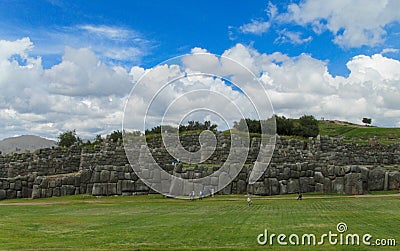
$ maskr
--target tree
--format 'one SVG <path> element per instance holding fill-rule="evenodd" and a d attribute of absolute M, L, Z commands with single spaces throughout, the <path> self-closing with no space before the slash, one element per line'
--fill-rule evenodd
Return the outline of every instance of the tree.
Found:
<path fill-rule="evenodd" d="M 305 137 L 316 137 L 319 133 L 318 121 L 311 115 L 303 115 L 303 116 L 299 118 L 298 125 L 295 126 L 294 131 L 294 135 Z"/>
<path fill-rule="evenodd" d="M 117 142 L 118 140 L 122 140 L 122 131 L 121 133 L 118 129 L 117 131 L 114 131 L 108 136 L 110 140 L 114 141 L 112 142 Z"/>
<path fill-rule="evenodd" d="M 278 135 L 293 135 L 294 125 L 294 123 L 292 119 L 289 119 L 284 116 L 281 117 L 276 115 L 275 117 L 276 119 L 276 131 Z"/>
<path fill-rule="evenodd" d="M 179 125 L 179 128 L 168 125 L 158 126 L 156 126 L 150 129 L 146 129 L 145 132 L 146 135 L 155 134 L 160 134 L 161 130 L 171 132 L 177 132 L 178 129 L 180 131 L 178 132 L 191 131 L 199 131 L 208 130 L 216 132 L 217 130 L 217 125 L 215 124 L 211 124 L 211 122 L 210 121 L 206 121 L 202 123 L 198 121 L 188 121 L 188 125 L 182 125 L 184 124 Z"/>
<path fill-rule="evenodd" d="M 261 125 L 260 120 L 255 120 L 248 118 L 244 119 L 240 119 L 239 123 L 235 121 L 234 124 L 234 128 L 238 130 L 239 131 L 246 131 L 248 130 L 249 133 L 256 133 L 261 134 Z M 247 130 L 246 129 L 247 126 Z"/>
<path fill-rule="evenodd" d="M 363 118 L 362 121 L 366 126 L 370 125 L 372 123 L 372 119 L 370 118 Z"/>
<path fill-rule="evenodd" d="M 57 144 L 62 147 L 69 147 L 76 143 L 80 143 L 83 141 L 78 137 L 76 135 L 76 129 L 72 130 L 59 134 L 59 140 Z"/>
<path fill-rule="evenodd" d="M 99 133 L 98 136 L 97 134 L 95 140 L 93 144 L 98 145 L 102 143 L 103 141 L 103 139 Z"/>

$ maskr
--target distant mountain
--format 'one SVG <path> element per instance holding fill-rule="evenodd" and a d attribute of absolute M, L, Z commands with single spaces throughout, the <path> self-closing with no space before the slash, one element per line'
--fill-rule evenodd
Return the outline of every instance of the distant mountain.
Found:
<path fill-rule="evenodd" d="M 20 152 L 33 151 L 37 149 L 44 148 L 53 147 L 51 146 L 56 146 L 56 141 L 46 139 L 38 136 L 30 135 L 22 135 L 22 136 L 7 138 L 0 141 L 0 150 L 3 154 L 16 152 Z"/>

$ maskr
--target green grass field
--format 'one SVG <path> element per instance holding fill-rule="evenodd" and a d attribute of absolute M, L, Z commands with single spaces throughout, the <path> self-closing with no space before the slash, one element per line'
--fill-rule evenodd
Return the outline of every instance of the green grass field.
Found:
<path fill-rule="evenodd" d="M 371 241 L 377 238 L 394 238 L 400 243 L 400 196 L 381 194 L 365 197 L 329 195 L 305 194 L 303 201 L 297 201 L 295 195 L 253 198 L 253 205 L 248 207 L 244 196 L 219 196 L 198 201 L 189 201 L 164 198 L 159 195 L 97 198 L 81 195 L 75 196 L 32 200 L 28 199 L 8 200 L 0 202 L 0 250 L 25 249 L 45 250 L 54 249 L 65 250 L 70 249 L 115 250 L 119 249 L 150 250 L 206 250 L 251 250 L 260 249 L 284 250 L 288 249 L 303 250 L 377 250 L 378 247 L 329 245 L 327 240 L 324 246 L 281 246 L 276 243 L 272 246 L 258 246 L 256 237 L 266 229 L 271 233 L 289 235 L 293 233 L 300 236 L 307 233 L 319 236 L 330 231 L 337 233 L 336 226 L 339 222 L 345 222 L 348 227 L 347 233 L 360 234 L 370 233 L 373 237 Z M 383 250 L 398 250 L 400 244 L 395 247 L 379 247 Z"/>

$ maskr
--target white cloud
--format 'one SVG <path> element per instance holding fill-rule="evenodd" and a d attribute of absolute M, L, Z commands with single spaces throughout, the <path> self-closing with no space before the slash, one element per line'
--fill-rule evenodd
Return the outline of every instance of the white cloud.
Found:
<path fill-rule="evenodd" d="M 120 65 L 121 63 L 128 64 L 140 64 L 144 56 L 150 54 L 155 45 L 153 40 L 147 39 L 145 35 L 129 27 L 104 25 L 80 24 L 81 25 L 65 26 L 37 27 L 25 27 L 12 27 L 20 33 L 26 33 L 27 29 L 32 30 L 30 38 L 26 38 L 20 39 L 19 45 L 13 42 L 14 49 L 18 50 L 19 46 L 25 46 L 28 41 L 31 43 L 31 50 L 33 55 L 40 55 L 46 60 L 55 56 L 61 56 L 65 46 L 76 48 L 91 48 L 101 60 L 110 64 Z M 0 57 L 6 55 L 13 52 L 0 50 Z M 31 41 L 35 42 L 34 48 Z M 8 41 L 3 41 L 2 44 L 6 43 Z"/>
<path fill-rule="evenodd" d="M 278 12 L 278 7 L 277 9 L 276 5 L 272 4 L 272 2 L 268 2 L 268 5 L 266 9 L 265 10 L 267 14 L 267 15 L 269 18 L 269 20 L 272 20 L 277 16 Z"/>
<path fill-rule="evenodd" d="M 98 59 L 94 52 L 87 48 L 77 49 L 66 47 L 62 62 L 45 71 L 45 76 L 49 83 L 49 89 L 51 93 L 73 96 L 85 96 L 92 95 L 96 96 L 103 95 L 109 95 L 114 94 L 120 96 L 126 95 L 130 90 L 132 86 L 127 72 L 121 67 L 111 67 L 107 66 Z"/>
<path fill-rule="evenodd" d="M 391 48 L 385 48 L 379 53 L 382 54 L 395 53 L 399 53 L 400 51 L 399 49 Z"/>
<path fill-rule="evenodd" d="M 139 37 L 139 35 L 135 32 L 125 28 L 117 27 L 102 25 L 95 25 L 85 24 L 87 25 L 82 25 L 76 26 L 80 29 L 84 30 L 97 36 L 114 40 L 126 40 L 130 39 L 134 37 Z"/>
<path fill-rule="evenodd" d="M 153 69 L 144 69 L 135 65 L 128 72 L 124 68 L 106 65 L 90 48 L 75 49 L 67 47 L 61 62 L 48 69 L 43 69 L 40 58 L 30 57 L 30 51 L 33 46 L 29 39 L 12 41 L 0 41 L 3 55 L 0 59 L 0 138 L 20 134 L 34 133 L 54 139 L 62 131 L 74 129 L 83 137 L 93 137 L 97 134 L 105 134 L 120 128 L 126 99 L 134 83 L 141 78 L 142 84 L 135 87 L 134 94 L 130 99 L 134 105 L 130 108 L 129 119 L 140 125 L 151 100 L 157 92 L 148 119 L 155 124 L 168 106 L 175 100 L 175 107 L 171 107 L 170 119 L 182 119 L 178 116 L 203 104 L 216 109 L 229 119 L 235 118 L 234 107 L 228 103 L 220 103 L 224 95 L 246 110 L 246 117 L 252 114 L 251 106 L 246 97 L 225 84 L 221 79 L 202 75 L 179 79 L 175 78 L 186 74 L 201 71 L 224 76 L 231 73 L 232 82 L 251 95 L 256 103 L 266 102 L 260 87 L 255 84 L 254 79 L 247 71 L 223 57 L 232 58 L 253 72 L 268 92 L 276 113 L 292 117 L 308 114 L 333 119 L 342 119 L 359 123 L 363 117 L 371 117 L 376 125 L 395 126 L 400 123 L 399 113 L 400 101 L 400 61 L 388 58 L 380 54 L 370 56 L 360 55 L 354 57 L 346 64 L 350 72 L 348 77 L 333 77 L 330 73 L 326 62 L 318 60 L 307 54 L 291 57 L 281 53 L 266 54 L 240 44 L 226 50 L 222 59 L 212 56 L 196 58 L 190 55 L 183 58 L 181 66 L 173 65 L 160 65 Z M 193 95 L 181 96 L 199 89 L 209 90 L 221 96 Z M 190 118 L 210 118 L 210 114 L 195 113 Z M 203 48 L 193 48 L 192 53 L 205 53 Z M 164 90 L 160 87 L 172 80 Z M 25 60 L 15 60 L 16 55 Z"/>
<path fill-rule="evenodd" d="M 268 31 L 269 27 L 270 27 L 270 23 L 265 21 L 255 20 L 250 21 L 252 22 L 243 25 L 239 27 L 239 30 L 243 33 L 247 34 L 251 34 L 260 35 Z"/>
<path fill-rule="evenodd" d="M 10 57 L 14 55 L 18 55 L 23 59 L 27 60 L 27 52 L 33 49 L 33 44 L 28 37 L 24 37 L 26 38 L 19 39 L 15 41 L 0 40 L 0 60 L 6 60 L 10 58 Z"/>
<path fill-rule="evenodd" d="M 238 27 L 230 26 L 228 26 L 228 35 L 230 40 L 234 40 L 237 38 L 236 33 L 252 34 L 257 35 L 261 35 L 269 31 L 273 21 L 277 15 L 278 13 L 278 9 L 275 5 L 270 2 L 268 2 L 267 9 L 266 7 L 265 11 L 268 17 L 268 22 L 261 18 L 259 19 L 252 19 L 251 22 L 242 25 Z"/>
<path fill-rule="evenodd" d="M 42 67 L 40 58 L 32 58 L 29 54 L 33 46 L 29 38 L 19 40 L 0 42 L 2 50 L 8 52 L 6 56 L 4 52 L 0 60 L 0 119 L 1 137 L 5 137 L 23 133 L 35 133 L 55 139 L 59 132 L 69 129 L 77 129 L 82 136 L 92 136 L 96 133 L 105 133 L 120 128 L 125 97 L 128 95 L 133 85 L 133 81 L 138 80 L 145 69 L 135 66 L 128 73 L 124 68 L 116 66 L 109 66 L 102 62 L 93 51 L 87 48 L 75 49 L 67 46 L 61 62 L 46 70 Z M 17 60 L 16 57 L 24 60 Z"/>
<path fill-rule="evenodd" d="M 305 43 L 310 42 L 312 39 L 312 37 L 310 36 L 303 38 L 302 37 L 303 34 L 300 32 L 295 32 L 286 30 L 288 29 L 284 29 L 281 31 L 277 33 L 279 33 L 279 37 L 275 40 L 275 42 L 282 43 L 302 44 Z"/>
<path fill-rule="evenodd" d="M 287 13 L 283 13 L 277 18 L 282 22 L 292 21 L 303 26 L 312 26 L 314 31 L 318 34 L 328 29 L 334 36 L 334 42 L 339 45 L 345 47 L 361 47 L 362 45 L 373 46 L 380 44 L 385 41 L 386 31 L 386 26 L 394 22 L 400 22 L 400 2 L 396 0 L 374 1 L 374 0 L 336 1 L 321 1 L 307 0 L 297 4 L 289 4 Z"/>
<path fill-rule="evenodd" d="M 289 57 L 280 53 L 269 54 L 262 54 L 252 49 L 239 44 L 223 53 L 227 56 L 231 56 L 236 60 L 241 62 L 255 73 L 265 85 L 268 91 L 276 112 L 291 117 L 301 116 L 306 113 L 315 115 L 317 118 L 322 117 L 335 119 L 343 119 L 360 124 L 362 117 L 371 116 L 378 125 L 387 126 L 396 126 L 400 119 L 391 115 L 398 113 L 400 105 L 400 61 L 384 57 L 380 54 L 369 56 L 360 55 L 355 57 L 346 64 L 351 74 L 347 77 L 333 77 L 327 67 L 327 62 L 316 59 L 307 54 L 303 54 L 297 57 Z"/>

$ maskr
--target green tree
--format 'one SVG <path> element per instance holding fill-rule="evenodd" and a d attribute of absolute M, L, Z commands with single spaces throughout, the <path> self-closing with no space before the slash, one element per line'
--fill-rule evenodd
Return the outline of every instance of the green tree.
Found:
<path fill-rule="evenodd" d="M 370 118 L 363 118 L 362 121 L 365 125 L 370 125 L 372 123 L 372 119 Z"/>
<path fill-rule="evenodd" d="M 62 147 L 69 147 L 76 143 L 80 143 L 83 141 L 78 137 L 76 135 L 76 131 L 75 129 L 59 134 L 58 140 L 59 139 L 57 144 Z"/>
<path fill-rule="evenodd" d="M 285 116 L 281 116 L 281 117 L 276 115 L 275 117 L 276 119 L 276 130 L 277 134 L 282 135 L 293 135 L 294 125 L 293 119 L 286 118 Z"/>
<path fill-rule="evenodd" d="M 94 140 L 93 144 L 98 145 L 102 143 L 103 141 L 103 139 L 99 133 L 97 136 L 96 134 L 95 142 Z"/>
<path fill-rule="evenodd" d="M 256 133 L 261 134 L 261 125 L 260 120 L 255 120 L 248 118 L 244 119 L 242 119 L 238 122 L 235 121 L 234 124 L 234 128 L 240 131 L 247 131 L 246 128 L 247 127 L 249 133 Z"/>
<path fill-rule="evenodd" d="M 305 137 L 316 137 L 319 133 L 318 121 L 311 115 L 303 115 L 303 116 L 299 118 L 298 124 L 294 128 L 294 135 Z"/>
<path fill-rule="evenodd" d="M 116 142 L 119 140 L 122 140 L 122 132 L 118 130 L 117 131 L 113 131 L 109 136 L 108 134 L 108 137 L 111 141 Z"/>

